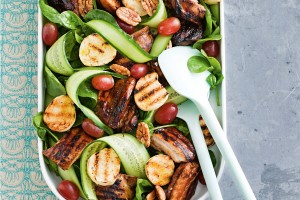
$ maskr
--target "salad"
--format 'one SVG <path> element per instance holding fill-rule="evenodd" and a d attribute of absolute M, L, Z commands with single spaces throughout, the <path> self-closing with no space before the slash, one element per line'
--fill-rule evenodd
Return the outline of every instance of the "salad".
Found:
<path fill-rule="evenodd" d="M 188 99 L 177 93 L 168 83 L 160 69 L 157 58 L 164 50 L 177 46 L 192 46 L 199 49 L 199 55 L 190 57 L 186 65 L 193 73 L 200 73 L 207 70 L 211 72 L 207 79 L 212 89 L 217 90 L 223 79 L 221 66 L 218 60 L 220 33 L 219 0 L 140 0 L 68 0 L 64 1 L 50 0 L 39 0 L 39 5 L 45 20 L 42 32 L 42 36 L 46 49 L 44 65 L 45 95 L 45 110 L 34 115 L 33 122 L 38 136 L 43 142 L 44 161 L 52 171 L 63 179 L 56 190 L 66 199 L 77 199 L 81 196 L 84 199 L 191 199 L 198 183 L 205 185 L 194 147 L 186 123 L 177 117 L 178 105 Z M 200 115 L 199 121 L 208 146 L 213 145 L 214 141 Z M 211 160 L 215 166 L 217 160 L 210 150 Z"/>

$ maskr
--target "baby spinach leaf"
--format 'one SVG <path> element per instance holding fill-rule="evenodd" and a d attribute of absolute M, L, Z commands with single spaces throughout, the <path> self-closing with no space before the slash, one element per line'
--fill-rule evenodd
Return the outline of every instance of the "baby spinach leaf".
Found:
<path fill-rule="evenodd" d="M 37 113 L 33 118 L 33 124 L 36 129 L 37 133 L 37 134 L 42 141 L 46 141 L 47 132 L 56 142 L 59 140 L 57 136 L 49 129 L 48 128 L 44 123 L 43 120 L 43 113 L 41 112 Z"/>
<path fill-rule="evenodd" d="M 211 35 L 212 31 L 213 26 L 212 28 L 213 23 L 212 20 L 212 16 L 210 10 L 206 4 L 205 4 L 203 0 L 200 0 L 201 4 L 205 7 L 206 11 L 205 16 L 206 24 L 205 33 L 204 31 L 204 36 L 207 36 Z"/>
<path fill-rule="evenodd" d="M 95 9 L 94 9 L 90 11 L 85 15 L 84 20 L 87 22 L 93 20 L 103 20 L 110 23 L 115 26 L 118 27 L 119 27 L 119 26 L 116 21 L 114 17 L 109 13 L 103 10 Z"/>
<path fill-rule="evenodd" d="M 59 16 L 60 14 L 57 10 L 50 6 L 46 4 L 45 0 L 39 0 L 39 5 L 43 15 L 50 21 L 54 23 L 61 24 L 61 21 Z"/>
<path fill-rule="evenodd" d="M 211 73 L 215 74 L 219 74 L 222 73 L 221 65 L 219 61 L 216 58 L 208 56 L 207 55 L 204 50 L 201 50 L 201 52 L 206 58 L 210 64 L 211 68 L 209 69 L 208 69 Z"/>
<path fill-rule="evenodd" d="M 64 26 L 67 28 L 72 29 L 76 29 L 84 24 L 83 22 L 78 15 L 77 16 L 74 12 L 67 10 L 69 11 L 65 11 L 60 14 L 59 17 L 62 24 Z"/>
<path fill-rule="evenodd" d="M 216 158 L 213 152 L 214 151 L 209 150 L 209 154 L 212 162 L 213 167 L 215 167 L 217 163 Z"/>
<path fill-rule="evenodd" d="M 220 7 L 218 3 L 216 4 L 210 5 L 210 10 L 212 14 L 213 18 L 214 16 L 218 24 L 220 24 Z"/>
<path fill-rule="evenodd" d="M 175 124 L 176 124 L 176 128 L 180 131 L 186 136 L 189 136 L 190 134 L 190 132 L 187 125 L 185 121 L 179 118 L 174 118 L 176 119 L 172 122 Z"/>
<path fill-rule="evenodd" d="M 206 58 L 201 54 L 197 56 L 194 56 L 190 57 L 187 63 L 187 65 L 190 71 L 196 73 L 200 73 L 206 71 L 208 68 L 209 70 L 210 64 Z"/>
<path fill-rule="evenodd" d="M 136 194 L 134 200 L 143 200 L 145 197 L 145 193 L 147 193 L 152 191 L 154 187 L 151 183 L 151 182 L 145 179 L 138 179 L 137 181 L 136 190 Z"/>
<path fill-rule="evenodd" d="M 75 38 L 77 42 L 77 43 L 81 44 L 81 42 L 82 42 L 84 38 L 84 34 L 82 33 L 81 29 L 77 29 L 75 32 Z"/>
<path fill-rule="evenodd" d="M 83 120 L 86 118 L 84 114 L 79 110 L 76 112 L 76 120 L 72 127 L 76 127 L 82 124 Z"/>
<path fill-rule="evenodd" d="M 92 87 L 91 82 L 89 79 L 88 81 L 84 82 L 79 86 L 78 91 L 78 96 L 82 98 L 81 103 L 90 108 L 94 108 L 96 105 L 97 104 L 98 92 Z"/>
<path fill-rule="evenodd" d="M 206 79 L 206 81 L 210 84 L 211 88 L 214 88 L 216 84 L 217 80 L 215 76 L 216 75 L 210 74 Z"/>
<path fill-rule="evenodd" d="M 44 77 L 46 82 L 47 90 L 47 94 L 48 94 L 53 97 L 56 97 L 61 95 L 65 95 L 66 93 L 65 87 L 64 87 L 51 71 L 47 66 L 45 66 L 44 71 Z"/>
<path fill-rule="evenodd" d="M 214 32 L 213 34 L 212 34 L 209 36 L 205 38 L 201 39 L 194 43 L 193 48 L 201 49 L 204 42 L 212 40 L 219 40 L 221 39 L 221 35 L 216 33 L 221 30 L 218 29 L 220 28 L 217 28 Z M 216 31 L 217 29 L 217 32 L 215 32 Z"/>

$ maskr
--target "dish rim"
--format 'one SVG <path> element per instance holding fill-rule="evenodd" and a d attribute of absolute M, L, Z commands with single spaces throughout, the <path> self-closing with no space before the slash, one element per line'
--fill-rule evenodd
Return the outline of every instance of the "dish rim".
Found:
<path fill-rule="evenodd" d="M 42 36 L 43 18 L 39 5 L 38 8 L 38 69 L 37 73 L 38 77 L 37 76 L 38 84 L 37 82 L 38 88 L 38 112 L 44 111 L 45 84 L 43 77 L 43 71 L 45 52 L 45 47 L 43 43 Z M 222 106 L 221 104 L 222 118 L 222 127 L 225 134 L 227 135 L 227 131 L 226 98 L 226 65 L 225 42 L 225 35 L 224 4 L 224 0 L 221 0 L 220 5 L 220 23 L 221 35 L 222 37 L 220 46 L 221 50 L 220 58 L 222 66 L 222 72 L 224 75 L 224 79 L 221 86 L 221 91 L 222 100 L 221 98 Z M 42 152 L 43 146 L 42 140 L 38 136 L 38 154 L 40 166 L 42 173 L 44 179 L 50 189 L 59 200 L 65 200 L 65 198 L 61 196 L 58 192 L 54 183 L 50 178 L 49 173 L 54 173 L 49 171 L 48 166 L 45 164 Z M 222 157 L 219 170 L 217 177 L 219 182 L 224 172 L 225 163 L 224 159 Z M 208 191 L 206 191 L 204 195 L 197 200 L 205 200 L 208 196 Z"/>

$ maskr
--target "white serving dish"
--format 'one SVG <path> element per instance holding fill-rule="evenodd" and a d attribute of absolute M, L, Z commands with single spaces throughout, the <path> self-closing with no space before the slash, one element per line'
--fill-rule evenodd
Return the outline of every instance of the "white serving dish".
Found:
<path fill-rule="evenodd" d="M 43 43 L 42 38 L 43 17 L 40 9 L 38 9 L 38 112 L 43 111 L 44 109 L 45 86 L 43 76 L 43 65 L 45 53 L 45 47 Z M 61 181 L 61 178 L 55 175 L 55 173 L 51 172 L 48 168 L 44 161 L 42 152 L 43 148 L 42 140 L 38 137 L 38 146 L 39 160 L 43 176 L 47 184 L 56 197 L 61 200 L 65 200 L 58 192 L 56 188 Z M 227 133 L 227 129 L 226 110 L 226 75 L 223 81 L 220 95 L 222 104 L 219 108 L 215 102 L 215 94 L 211 93 L 210 97 L 212 106 L 223 128 L 225 134 Z M 224 1 L 221 1 L 220 8 L 220 25 L 222 38 L 221 43 L 221 51 L 220 58 L 222 65 L 222 70 L 224 75 L 226 74 L 225 49 L 224 12 Z M 225 162 L 215 144 L 210 149 L 214 152 L 218 163 L 215 169 L 217 176 L 219 181 L 224 171 Z M 197 187 L 194 195 L 191 200 L 203 200 L 208 197 L 208 193 L 207 188 L 199 183 Z"/>

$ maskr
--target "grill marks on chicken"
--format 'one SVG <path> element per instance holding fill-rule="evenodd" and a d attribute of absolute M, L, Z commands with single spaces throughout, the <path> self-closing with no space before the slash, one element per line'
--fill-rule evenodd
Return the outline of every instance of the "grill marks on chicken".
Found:
<path fill-rule="evenodd" d="M 205 17 L 206 9 L 200 4 L 199 4 L 197 0 L 171 0 L 171 4 L 173 9 L 174 9 L 177 16 L 183 19 L 199 25 L 203 24 L 202 23 L 202 19 Z"/>
<path fill-rule="evenodd" d="M 137 178 L 132 176 L 130 176 L 123 174 L 119 174 L 114 184 L 110 186 L 105 186 L 95 185 L 96 194 L 98 199 L 113 200 L 130 200 L 134 198 L 135 194 L 135 188 L 137 180 Z"/>
<path fill-rule="evenodd" d="M 153 37 L 150 32 L 150 30 L 148 26 L 146 26 L 138 31 L 137 31 L 130 35 L 132 36 L 132 37 L 141 47 L 143 49 L 147 52 L 149 52 L 152 46 L 153 42 Z"/>
<path fill-rule="evenodd" d="M 176 46 L 185 46 L 190 45 L 202 38 L 204 30 L 203 25 L 197 25 L 187 21 L 183 20 L 181 20 L 181 26 L 178 32 L 175 33 L 172 37 L 172 43 Z"/>
<path fill-rule="evenodd" d="M 81 128 L 73 128 L 70 133 L 66 133 L 59 141 L 59 142 L 52 147 L 48 149 L 43 151 L 43 155 L 44 155 L 54 162 L 61 168 L 65 170 L 69 169 L 70 167 L 77 159 L 81 154 L 84 149 L 88 144 L 94 140 L 86 134 L 85 133 Z"/>
<path fill-rule="evenodd" d="M 131 101 L 131 95 L 134 89 L 136 82 L 135 78 L 130 77 L 125 79 L 121 79 L 117 81 L 112 89 L 105 91 L 99 91 L 97 107 L 96 108 L 96 113 L 103 122 L 110 127 L 114 129 L 120 129 L 125 132 L 130 131 L 137 125 L 137 110 L 135 105 Z"/>
<path fill-rule="evenodd" d="M 154 133 L 151 138 L 151 146 L 155 149 L 163 152 L 171 157 L 173 161 L 177 163 L 184 162 L 189 162 L 194 160 L 195 156 L 195 150 L 191 142 L 177 129 L 173 127 L 167 127 L 169 128 L 165 128 L 159 129 L 154 131 Z"/>
<path fill-rule="evenodd" d="M 168 187 L 167 194 L 167 199 L 172 200 L 183 200 L 187 199 L 194 193 L 195 185 L 195 178 L 196 180 L 199 173 L 200 167 L 198 163 L 196 162 L 190 162 L 188 163 L 184 163 L 180 164 L 178 168 L 176 170 Z"/>

